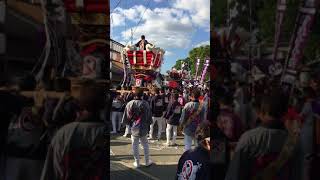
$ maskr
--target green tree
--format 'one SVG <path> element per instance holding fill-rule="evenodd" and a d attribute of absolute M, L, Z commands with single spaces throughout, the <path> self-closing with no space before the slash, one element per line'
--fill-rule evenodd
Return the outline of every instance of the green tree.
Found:
<path fill-rule="evenodd" d="M 274 42 L 275 26 L 276 20 L 277 0 L 252 0 L 252 18 L 254 21 L 253 26 L 258 27 L 259 30 L 258 39 L 267 42 L 268 46 Z M 285 13 L 283 27 L 282 25 L 281 37 L 280 41 L 289 44 L 295 25 L 299 7 L 300 3 L 300 0 L 287 0 L 287 9 Z M 320 55 L 320 15 L 319 10 L 315 19 L 315 23 L 313 27 L 312 32 L 309 37 L 307 44 L 304 50 L 305 60 L 312 60 Z M 214 19 L 214 27 L 227 27 L 228 9 L 227 1 L 216 1 L 211 5 L 213 6 L 212 17 L 211 19 Z M 241 14 L 238 20 L 239 27 L 243 27 L 248 31 L 249 23 L 249 15 L 248 10 Z M 248 0 L 235 0 L 249 8 Z M 233 6 L 235 1 L 233 1 L 229 4 L 229 8 Z"/>
<path fill-rule="evenodd" d="M 260 7 L 257 12 L 258 14 L 258 24 L 260 31 L 260 35 L 262 39 L 269 43 L 273 43 L 274 41 L 275 26 L 276 20 L 276 11 L 277 1 L 273 0 L 274 1 L 269 1 L 265 0 L 264 6 Z M 298 13 L 298 9 L 300 4 L 300 0 L 290 0 L 288 2 L 281 33 L 281 41 L 289 44 L 295 25 Z M 320 16 L 319 12 L 316 16 L 312 31 L 309 36 L 307 44 L 304 50 L 304 54 L 306 59 L 304 59 L 305 61 L 312 60 L 317 57 L 320 53 L 320 47 L 319 43 L 320 39 L 320 21 L 319 23 Z"/>
<path fill-rule="evenodd" d="M 182 63 L 183 62 L 187 61 L 185 60 L 187 59 L 180 59 L 176 61 L 176 63 L 173 67 L 173 68 L 180 69 L 181 69 Z"/>
<path fill-rule="evenodd" d="M 182 62 L 184 62 L 189 65 L 191 72 L 192 75 L 195 75 L 196 69 L 196 63 L 198 58 L 201 60 L 200 63 L 198 75 L 202 72 L 204 62 L 205 63 L 206 58 L 210 58 L 210 45 L 206 45 L 204 46 L 196 47 L 189 51 L 189 53 L 188 57 L 184 59 L 180 59 L 176 61 L 176 63 L 173 67 L 177 69 L 180 69 L 182 64 Z"/>

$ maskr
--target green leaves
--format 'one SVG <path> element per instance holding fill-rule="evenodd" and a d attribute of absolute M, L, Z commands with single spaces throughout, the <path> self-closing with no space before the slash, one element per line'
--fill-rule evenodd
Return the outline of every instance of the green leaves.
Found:
<path fill-rule="evenodd" d="M 203 64 L 204 64 L 206 59 L 209 58 L 210 58 L 210 45 L 204 45 L 206 46 L 202 46 L 194 48 L 190 51 L 189 52 L 189 56 L 186 58 L 177 60 L 175 66 L 174 64 L 174 68 L 179 69 L 181 68 L 182 61 L 189 65 L 191 72 L 192 75 L 194 75 L 196 71 L 196 63 L 198 58 L 200 58 L 200 64 L 198 72 L 198 75 L 202 75 L 201 74 L 203 68 Z"/>

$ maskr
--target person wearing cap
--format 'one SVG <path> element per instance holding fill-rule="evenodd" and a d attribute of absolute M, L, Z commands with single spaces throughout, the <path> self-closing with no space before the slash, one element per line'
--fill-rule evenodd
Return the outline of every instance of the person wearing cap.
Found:
<path fill-rule="evenodd" d="M 210 168 L 210 125 L 207 123 L 201 123 L 197 129 L 196 132 L 196 138 L 199 144 L 196 148 L 191 150 L 185 151 L 179 160 L 178 165 L 176 176 L 175 180 L 206 180 L 211 179 Z"/>

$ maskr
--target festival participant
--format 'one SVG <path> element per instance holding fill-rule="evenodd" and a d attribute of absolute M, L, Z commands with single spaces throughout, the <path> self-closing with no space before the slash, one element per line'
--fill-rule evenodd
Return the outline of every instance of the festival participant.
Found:
<path fill-rule="evenodd" d="M 320 87 L 320 82 L 319 78 L 320 79 L 319 75 L 314 74 L 311 76 L 310 83 L 309 81 L 310 86 L 317 94 L 317 96 L 320 96 L 320 89 L 319 91 Z"/>
<path fill-rule="evenodd" d="M 234 142 L 238 141 L 239 138 L 242 132 L 242 127 L 240 118 L 232 111 L 232 106 L 233 102 L 231 97 L 227 96 L 223 96 L 218 100 L 220 109 L 220 112 L 217 118 L 217 124 L 218 126 L 230 140 Z"/>
<path fill-rule="evenodd" d="M 303 89 L 304 98 L 304 102 L 302 110 L 300 113 L 300 115 L 304 121 L 301 130 L 300 138 L 301 140 L 301 151 L 305 166 L 303 170 L 303 176 L 305 177 L 309 177 L 308 172 L 312 165 L 310 159 L 315 152 L 314 151 L 314 145 L 315 139 L 314 132 L 315 128 L 314 127 L 316 124 L 316 113 L 314 107 L 316 106 L 314 106 L 317 102 L 316 97 L 316 93 L 312 87 L 307 87 Z M 310 178 L 306 178 L 304 179 L 308 179 Z"/>
<path fill-rule="evenodd" d="M 154 139 L 153 135 L 154 129 L 154 124 L 157 122 L 158 127 L 157 140 L 161 140 L 162 126 L 163 117 L 162 119 L 164 109 L 165 109 L 164 103 L 164 99 L 163 96 L 160 95 L 159 90 L 160 89 L 155 89 L 154 93 L 155 93 L 151 101 L 152 119 L 152 124 L 150 125 L 149 138 L 150 139 Z"/>
<path fill-rule="evenodd" d="M 180 158 L 178 164 L 176 176 L 175 180 L 208 180 L 213 178 L 211 178 L 210 163 L 210 125 L 206 123 L 201 123 L 197 129 L 195 134 L 195 138 L 196 138 L 199 144 L 195 149 L 189 150 L 183 153 L 183 154 Z"/>
<path fill-rule="evenodd" d="M 247 131 L 241 137 L 236 147 L 234 155 L 228 169 L 226 180 L 270 179 L 285 180 L 300 179 L 300 169 L 299 164 L 301 165 L 297 157 L 299 147 L 297 143 L 297 136 L 287 131 L 282 121 L 282 117 L 287 111 L 287 104 L 288 106 L 287 96 L 279 91 L 273 90 L 274 91 L 264 97 L 261 102 L 260 118 L 262 122 L 261 126 Z"/>
<path fill-rule="evenodd" d="M 113 132 L 112 130 L 111 134 L 116 134 L 114 133 L 120 132 L 121 125 L 121 121 L 123 114 L 121 111 L 123 104 L 124 103 L 121 97 L 121 94 L 119 93 L 118 92 L 115 98 L 112 103 L 112 113 L 111 111 L 112 117 L 112 122 Z"/>
<path fill-rule="evenodd" d="M 26 107 L 30 107 L 33 106 L 34 102 L 32 98 L 27 98 L 19 95 L 16 91 L 30 91 L 34 90 L 36 85 L 34 77 L 27 75 L 21 79 L 16 83 L 10 82 L 10 79 L 5 79 L 1 82 L 0 99 L 1 126 L 0 137 L 1 148 L 0 149 L 0 179 L 7 179 L 18 180 L 20 175 L 26 179 L 39 179 L 40 175 L 39 171 L 41 171 L 45 157 L 46 150 L 45 148 L 46 144 L 39 143 L 39 139 L 41 135 L 43 124 L 39 122 L 39 126 L 35 126 L 33 131 L 31 132 L 23 128 L 25 124 L 31 125 L 33 122 L 26 122 L 21 125 L 20 116 L 25 111 Z M 17 84 L 18 88 L 11 86 L 16 86 Z"/>
<path fill-rule="evenodd" d="M 123 120 L 123 118 L 121 122 L 121 123 L 125 125 L 126 129 L 125 127 L 125 132 L 123 136 L 124 137 L 129 137 L 127 136 L 131 135 L 131 128 L 129 123 L 124 123 Z M 128 94 L 127 92 L 124 97 L 125 97 L 124 102 L 125 100 L 125 104 L 126 104 L 132 100 L 134 99 L 134 96 L 131 90 Z"/>
<path fill-rule="evenodd" d="M 186 104 L 185 101 L 184 96 L 183 98 L 183 93 L 179 93 L 179 96 L 178 101 L 182 107 L 183 106 Z"/>
<path fill-rule="evenodd" d="M 166 134 L 167 142 L 164 144 L 167 146 L 175 146 L 176 144 L 177 131 L 177 127 L 179 124 L 179 120 L 181 115 L 182 107 L 178 101 L 179 95 L 177 94 L 173 94 L 173 100 L 169 105 L 167 110 L 164 115 L 164 118 L 167 119 L 167 123 Z M 170 144 L 171 132 L 172 130 L 173 132 L 172 141 Z"/>
<path fill-rule="evenodd" d="M 67 180 L 94 179 L 101 180 L 106 177 L 105 160 L 106 154 L 104 141 L 105 125 L 100 117 L 100 112 L 104 107 L 106 102 L 104 90 L 103 88 L 93 81 L 89 80 L 82 84 L 80 91 L 80 95 L 78 98 L 80 109 L 76 122 L 69 123 L 61 128 L 56 134 L 50 143 L 44 167 L 42 171 L 41 180 L 50 180 L 63 179 Z"/>
<path fill-rule="evenodd" d="M 234 94 L 234 95 L 235 111 L 234 109 L 235 112 L 240 118 L 245 129 L 247 127 L 246 110 L 245 98 L 245 94 L 244 83 L 240 82 L 236 82 L 236 88 Z"/>
<path fill-rule="evenodd" d="M 71 83 L 69 79 L 63 78 L 57 78 L 54 83 L 55 89 L 58 93 L 59 92 L 64 94 L 59 98 L 51 98 L 49 97 L 45 99 L 43 107 L 43 111 L 42 119 L 45 123 L 47 129 L 47 133 L 49 137 L 49 142 L 57 131 L 59 129 L 66 124 L 71 123 L 69 122 L 74 122 L 77 116 L 77 113 L 79 109 L 77 101 L 74 97 L 71 96 Z"/>
<path fill-rule="evenodd" d="M 152 118 L 151 111 L 150 107 L 146 101 L 142 99 L 143 95 L 143 93 L 142 89 L 137 88 L 135 94 L 135 99 L 131 101 L 127 104 L 123 118 L 123 122 L 132 124 L 131 125 L 131 131 L 132 135 L 131 135 L 133 155 L 134 157 L 134 161 L 133 166 L 137 168 L 140 167 L 139 144 L 139 140 L 144 149 L 145 165 L 148 166 L 152 165 L 153 162 L 150 159 L 149 151 L 149 147 L 147 137 L 148 129 L 152 121 Z"/>
<path fill-rule="evenodd" d="M 171 96 L 170 98 L 171 94 L 169 89 L 167 90 L 162 90 L 161 93 L 162 97 L 163 95 L 164 101 L 164 111 L 166 110 L 170 102 Z M 162 129 L 161 133 L 166 133 L 166 129 L 167 125 L 165 117 L 163 115 L 162 120 Z"/>
<path fill-rule="evenodd" d="M 195 133 L 196 129 L 203 120 L 204 122 L 205 116 L 205 108 L 203 108 L 203 105 L 199 102 L 200 92 L 198 89 L 194 89 L 192 93 L 192 98 L 191 96 L 192 101 L 187 103 L 183 108 L 180 120 L 180 124 L 183 128 L 184 138 L 184 145 L 185 145 L 184 149 L 185 151 L 190 150 L 192 145 L 192 141 L 194 141 L 195 146 L 197 146 L 197 143 L 195 137 Z"/>
<path fill-rule="evenodd" d="M 140 50 L 146 50 L 146 45 L 149 44 L 151 44 L 146 40 L 144 35 L 142 35 L 141 38 L 141 40 L 135 44 L 135 46 L 140 48 Z"/>

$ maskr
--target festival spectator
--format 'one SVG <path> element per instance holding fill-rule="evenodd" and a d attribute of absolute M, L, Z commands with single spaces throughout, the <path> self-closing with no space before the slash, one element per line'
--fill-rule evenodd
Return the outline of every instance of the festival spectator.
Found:
<path fill-rule="evenodd" d="M 123 114 L 121 111 L 124 103 L 120 93 L 117 93 L 116 97 L 115 98 L 112 103 L 112 109 L 111 113 L 112 117 L 112 122 L 113 132 L 112 130 L 111 134 L 116 134 L 114 133 L 120 132 L 121 124 L 121 122 Z"/>
<path fill-rule="evenodd" d="M 239 138 L 242 132 L 242 127 L 240 118 L 233 112 L 232 107 L 233 102 L 231 97 L 227 96 L 228 97 L 221 97 L 219 101 L 220 113 L 217 118 L 217 124 L 218 126 L 224 133 L 229 139 L 231 141 L 238 141 Z"/>
<path fill-rule="evenodd" d="M 152 123 L 150 126 L 149 139 L 154 139 L 153 135 L 154 131 L 154 126 L 157 121 L 158 128 L 157 139 L 157 140 L 161 140 L 162 128 L 163 123 L 161 122 L 165 120 L 162 118 L 164 110 L 165 110 L 164 101 L 164 97 L 160 95 L 159 89 L 155 89 L 155 94 L 152 99 L 151 101 L 152 119 Z"/>
<path fill-rule="evenodd" d="M 205 108 L 203 108 L 203 104 L 199 103 L 199 98 L 201 94 L 199 90 L 195 89 L 194 89 L 192 93 L 192 101 L 187 103 L 183 108 L 179 124 L 183 127 L 185 151 L 190 150 L 192 145 L 192 141 L 194 141 L 195 146 L 197 146 L 197 143 L 195 137 L 195 133 L 196 129 L 203 120 L 204 122 L 205 116 Z"/>
<path fill-rule="evenodd" d="M 162 90 L 161 93 L 162 97 L 163 95 L 164 103 L 164 111 L 166 110 L 170 102 L 171 96 L 170 98 L 171 94 L 170 91 L 164 90 Z M 162 129 L 161 133 L 166 133 L 166 129 L 167 125 L 166 120 L 163 115 L 162 122 Z"/>
<path fill-rule="evenodd" d="M 41 176 L 41 180 L 54 180 L 58 179 L 73 180 L 82 180 L 97 179 L 101 180 L 106 177 L 105 160 L 106 154 L 104 141 L 105 125 L 100 117 L 100 112 L 105 105 L 106 100 L 103 88 L 93 81 L 88 80 L 82 84 L 80 91 L 80 95 L 78 98 L 80 109 L 76 122 L 69 123 L 61 128 L 56 134 L 50 143 L 44 167 Z"/>
<path fill-rule="evenodd" d="M 245 92 L 244 83 L 240 82 L 236 82 L 236 88 L 234 94 L 234 100 L 235 106 L 234 110 L 236 114 L 240 117 L 243 127 L 246 128 L 247 126 L 246 105 L 245 98 Z"/>
<path fill-rule="evenodd" d="M 129 124 L 130 123 L 125 123 L 124 124 L 123 119 L 122 117 L 121 124 L 125 125 L 125 134 L 124 132 L 123 137 L 129 137 L 127 136 L 131 135 L 131 128 Z M 126 104 L 132 100 L 131 97 L 129 97 L 131 93 L 131 92 L 129 93 L 125 93 L 123 94 L 124 102 L 122 110 L 122 111 L 124 115 L 124 112 Z"/>
<path fill-rule="evenodd" d="M 301 163 L 297 158 L 299 147 L 297 143 L 297 137 L 286 130 L 282 122 L 282 117 L 286 112 L 288 103 L 287 96 L 279 92 L 274 92 L 275 90 L 270 94 L 266 95 L 262 100 L 260 118 L 262 122 L 261 126 L 247 131 L 241 137 L 237 144 L 233 158 L 230 164 L 226 178 L 226 180 L 236 180 L 241 179 L 245 180 L 250 179 L 277 179 L 281 180 L 290 179 L 300 179 L 299 171 Z"/>
<path fill-rule="evenodd" d="M 191 150 L 185 151 L 179 160 L 178 165 L 176 176 L 175 180 L 208 180 L 213 178 L 211 178 L 210 163 L 210 125 L 206 123 L 201 123 L 198 127 L 195 134 L 195 138 L 196 138 L 199 144 L 196 148 Z"/>
<path fill-rule="evenodd" d="M 35 136 L 40 138 L 42 132 L 31 133 L 17 126 L 19 124 L 20 116 L 26 107 L 31 107 L 35 102 L 31 99 L 18 95 L 16 92 L 35 89 L 34 77 L 27 75 L 29 76 L 24 77 L 17 82 L 10 81 L 9 79 L 5 79 L 1 82 L 0 99 L 1 126 L 0 137 L 1 148 L 0 149 L 0 179 L 10 179 L 14 180 L 19 179 L 19 176 L 23 177 L 26 179 L 39 179 L 40 175 L 39 171 L 41 171 L 46 151 L 44 146 L 37 144 L 39 140 L 31 138 Z M 42 129 L 41 128 L 34 128 L 36 129 Z M 29 148 L 33 146 L 33 149 Z"/>
<path fill-rule="evenodd" d="M 149 166 L 153 163 L 150 159 L 149 151 L 149 147 L 147 137 L 148 129 L 152 121 L 152 118 L 151 111 L 150 107 L 146 101 L 142 99 L 143 95 L 143 93 L 142 89 L 137 88 L 135 94 L 135 99 L 129 102 L 126 106 L 125 112 L 123 118 L 123 122 L 128 123 L 130 123 L 131 129 L 132 150 L 133 150 L 134 161 L 133 166 L 137 168 L 140 167 L 139 144 L 139 140 L 144 149 L 145 165 Z"/>
<path fill-rule="evenodd" d="M 167 110 L 164 115 L 164 118 L 168 120 L 167 121 L 166 136 L 167 140 L 165 144 L 167 146 L 175 146 L 176 144 L 177 131 L 177 127 L 179 124 L 179 120 L 181 115 L 182 107 L 178 101 L 179 95 L 177 94 L 173 94 L 173 100 L 169 105 Z M 172 140 L 172 141 L 170 144 L 171 132 L 172 131 L 173 131 Z"/>
<path fill-rule="evenodd" d="M 305 167 L 303 170 L 303 175 L 304 177 L 308 177 L 308 169 L 312 166 L 310 163 L 309 157 L 311 157 L 314 152 L 314 145 L 315 139 L 314 132 L 315 128 L 314 127 L 316 123 L 315 113 L 313 107 L 316 102 L 317 104 L 316 97 L 316 93 L 312 87 L 307 87 L 303 89 L 304 99 L 304 103 L 301 113 L 300 111 L 300 116 L 301 116 L 303 120 L 303 124 L 301 130 L 300 138 L 301 142 L 301 151 Z"/>

